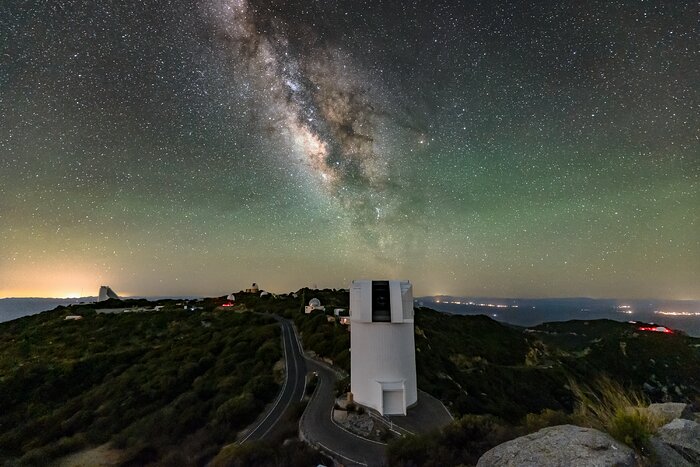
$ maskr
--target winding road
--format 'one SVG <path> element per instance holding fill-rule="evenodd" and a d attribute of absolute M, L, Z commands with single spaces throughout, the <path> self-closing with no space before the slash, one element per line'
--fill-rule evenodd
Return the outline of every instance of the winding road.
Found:
<path fill-rule="evenodd" d="M 335 382 L 337 378 L 334 372 L 327 367 L 312 360 L 308 359 L 306 364 L 318 374 L 318 385 L 300 421 L 300 431 L 307 442 L 320 448 L 339 460 L 345 465 L 356 465 L 377 466 L 386 464 L 385 451 L 386 445 L 360 437 L 341 428 L 332 421 L 332 412 L 335 401 Z"/>
<path fill-rule="evenodd" d="M 246 435 L 241 438 L 239 442 L 253 441 L 266 439 L 291 403 L 301 401 L 304 395 L 306 368 L 305 360 L 293 327 L 290 321 L 273 315 L 266 316 L 273 316 L 280 324 L 282 332 L 283 347 L 285 359 L 285 380 L 281 390 L 271 408 L 267 413 Z"/>
<path fill-rule="evenodd" d="M 300 420 L 300 432 L 304 440 L 339 460 L 345 465 L 354 465 L 377 466 L 385 464 L 385 444 L 370 441 L 353 434 L 341 428 L 332 421 L 332 412 L 335 401 L 335 383 L 337 379 L 335 372 L 328 367 L 304 356 L 299 339 L 291 321 L 272 315 L 281 325 L 286 372 L 285 381 L 279 394 L 269 410 L 238 442 L 243 443 L 247 441 L 264 440 L 269 436 L 289 405 L 304 398 L 306 368 L 316 372 L 318 376 L 317 387 Z"/>

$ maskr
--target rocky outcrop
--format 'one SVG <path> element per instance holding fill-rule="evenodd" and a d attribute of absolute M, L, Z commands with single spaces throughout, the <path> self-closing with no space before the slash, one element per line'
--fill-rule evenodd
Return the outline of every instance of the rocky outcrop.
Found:
<path fill-rule="evenodd" d="M 608 435 L 597 430 L 570 425 L 561 425 L 542 429 L 537 432 L 512 440 L 495 447 L 483 455 L 477 463 L 477 467 L 488 467 L 492 466 L 515 467 L 563 466 L 584 465 L 590 467 L 606 467 L 610 466 L 627 467 L 634 467 L 637 460 L 632 449 L 616 441 Z"/>
<path fill-rule="evenodd" d="M 658 403 L 650 404 L 646 409 L 647 413 L 653 417 L 659 419 L 664 424 L 665 424 L 675 419 L 681 419 L 694 420 L 694 415 L 691 407 L 689 404 L 668 402 L 670 403 Z"/>
<path fill-rule="evenodd" d="M 694 421 L 683 419 L 675 419 L 659 429 L 651 441 L 653 447 L 656 452 L 659 465 L 663 467 L 673 467 L 696 466 L 700 465 L 700 424 Z"/>

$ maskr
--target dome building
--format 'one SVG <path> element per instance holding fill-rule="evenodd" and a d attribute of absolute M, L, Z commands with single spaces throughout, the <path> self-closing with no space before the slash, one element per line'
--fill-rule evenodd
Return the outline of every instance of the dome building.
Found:
<path fill-rule="evenodd" d="M 104 285 L 100 287 L 98 295 L 98 302 L 105 301 L 109 299 L 119 299 L 119 296 L 108 286 Z"/>
<path fill-rule="evenodd" d="M 406 415 L 407 408 L 417 403 L 417 383 L 415 357 L 414 326 L 414 315 L 412 287 L 409 281 L 380 281 L 361 280 L 352 282 L 350 289 L 351 357 L 351 391 L 353 399 L 358 403 L 376 410 L 383 415 Z"/>
<path fill-rule="evenodd" d="M 323 311 L 325 311 L 325 306 L 322 306 L 320 300 L 316 298 L 312 298 L 307 306 L 305 306 L 305 313 L 308 314 L 316 310 Z"/>

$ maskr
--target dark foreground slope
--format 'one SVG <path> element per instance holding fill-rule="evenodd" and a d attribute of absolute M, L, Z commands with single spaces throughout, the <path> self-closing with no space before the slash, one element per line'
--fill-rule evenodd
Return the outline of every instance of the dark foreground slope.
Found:
<path fill-rule="evenodd" d="M 281 380 L 272 368 L 282 357 L 278 324 L 270 317 L 231 311 L 214 311 L 224 298 L 205 300 L 197 311 L 184 311 L 165 301 L 163 311 L 99 315 L 90 306 L 62 308 L 0 325 L 0 463 L 43 464 L 69 453 L 109 442 L 120 450 L 124 465 L 203 465 L 215 458 L 215 465 L 256 464 L 307 465 L 301 444 L 285 450 L 259 444 L 221 448 L 235 439 L 237 433 L 255 419 L 277 392 Z M 419 387 L 440 398 L 459 420 L 439 434 L 396 442 L 390 448 L 389 458 L 396 463 L 444 465 L 475 462 L 479 455 L 495 444 L 540 426 L 569 420 L 575 403 L 569 382 L 586 384 L 607 375 L 627 389 L 641 391 L 652 401 L 698 402 L 700 395 L 700 341 L 679 333 L 669 334 L 640 331 L 639 325 L 609 321 L 581 321 L 544 324 L 530 329 L 504 325 L 484 316 L 454 316 L 422 308 L 416 310 L 416 356 Z M 294 320 L 305 348 L 348 372 L 350 368 L 349 330 L 331 317 L 334 307 L 347 308 L 348 294 L 343 290 L 304 291 L 276 297 L 237 293 L 238 309 L 272 312 Z M 311 298 L 320 298 L 328 311 L 303 314 L 303 305 Z M 284 437 L 295 436 L 296 421 L 304 408 L 301 404 L 289 418 Z M 81 321 L 64 321 L 67 314 L 82 314 Z M 109 306 L 144 306 L 148 303 L 113 304 Z"/>
<path fill-rule="evenodd" d="M 585 390 L 620 391 L 620 394 L 637 395 L 651 402 L 673 401 L 693 404 L 700 411 L 700 340 L 680 333 L 670 334 L 641 330 L 639 324 L 600 320 L 548 323 L 532 328 L 520 328 L 505 326 L 484 316 L 462 316 L 448 315 L 426 309 L 418 309 L 416 315 L 416 340 L 419 386 L 443 399 L 458 419 L 440 432 L 401 439 L 390 444 L 388 458 L 393 465 L 474 465 L 482 454 L 495 445 L 546 426 L 569 423 L 582 424 L 590 423 L 575 410 L 576 397 L 570 388 L 572 384 Z M 618 434 L 625 434 L 623 441 L 640 450 L 642 455 L 653 456 L 646 448 L 648 433 L 633 419 L 627 419 Z"/>
<path fill-rule="evenodd" d="M 671 400 L 693 402 L 700 396 L 700 339 L 689 337 L 681 333 L 667 334 L 639 330 L 640 325 L 606 320 L 577 321 L 550 323 L 527 329 L 504 325 L 484 316 L 467 316 L 449 315 L 423 308 L 416 311 L 416 339 L 419 386 L 444 400 L 455 414 L 493 414 L 510 421 L 517 421 L 529 413 L 537 413 L 545 409 L 571 411 L 573 400 L 568 385 L 569 379 L 585 383 L 606 375 L 628 387 L 642 391 L 653 401 Z"/>
<path fill-rule="evenodd" d="M 653 402 L 668 400 L 694 402 L 700 395 L 700 339 L 688 337 L 682 333 L 666 334 L 639 330 L 640 325 L 606 320 L 575 321 L 548 323 L 532 328 L 524 328 L 502 324 L 486 316 L 451 315 L 425 308 L 417 308 L 415 315 L 415 337 L 418 384 L 420 388 L 441 399 L 456 416 L 467 414 L 492 414 L 510 423 L 517 423 L 527 415 L 547 409 L 571 413 L 574 403 L 568 380 L 585 383 L 607 375 L 629 388 L 643 391 Z M 274 301 L 279 310 L 294 318 L 305 347 L 345 370 L 350 371 L 349 330 L 337 322 L 329 322 L 330 305 L 325 313 L 319 311 L 306 315 L 298 311 L 300 307 L 288 298 L 281 297 Z M 323 303 L 347 307 L 347 291 L 306 291 L 306 298 L 323 295 Z"/>
<path fill-rule="evenodd" d="M 563 386 L 565 376 L 562 369 L 529 364 L 528 357 L 531 351 L 532 343 L 522 329 L 502 325 L 485 316 L 474 316 L 470 317 L 450 315 L 423 308 L 416 311 L 416 353 L 419 387 L 443 400 L 454 414 L 460 415 L 465 413 L 494 414 L 514 421 L 529 412 L 538 412 L 544 408 L 563 409 L 571 405 L 569 393 Z"/>
<path fill-rule="evenodd" d="M 22 463 L 44 464 L 64 454 L 110 441 L 122 450 L 125 462 L 137 465 L 158 459 L 166 463 L 193 465 L 202 464 L 235 438 L 236 433 L 252 421 L 275 395 L 279 386 L 273 375 L 273 366 L 281 357 L 279 326 L 272 318 L 250 314 L 199 312 L 177 310 L 106 315 L 72 307 L 70 313 L 84 315 L 81 321 L 64 321 L 69 309 L 62 308 L 0 325 L 0 463 L 21 459 Z"/>

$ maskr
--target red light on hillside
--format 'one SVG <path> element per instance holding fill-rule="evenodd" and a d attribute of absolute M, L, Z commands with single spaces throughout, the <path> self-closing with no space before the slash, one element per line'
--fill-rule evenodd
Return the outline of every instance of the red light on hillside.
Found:
<path fill-rule="evenodd" d="M 638 330 L 643 331 L 653 332 L 657 332 L 669 334 L 673 334 L 673 331 L 670 329 L 662 326 L 654 327 L 646 327 L 642 326 L 644 327 L 639 327 Z"/>
<path fill-rule="evenodd" d="M 225 303 L 220 306 L 225 307 L 231 307 L 235 305 L 232 303 Z"/>

